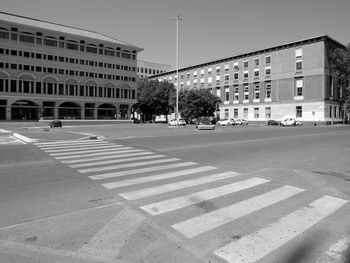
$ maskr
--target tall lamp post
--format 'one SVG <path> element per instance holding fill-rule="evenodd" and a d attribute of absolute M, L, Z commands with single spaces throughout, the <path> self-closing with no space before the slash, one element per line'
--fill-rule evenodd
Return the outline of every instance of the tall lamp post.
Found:
<path fill-rule="evenodd" d="M 178 96 L 179 94 L 179 77 L 178 73 L 179 65 L 179 39 L 178 41 L 179 21 L 183 19 L 182 18 L 179 14 L 175 17 L 170 18 L 176 20 L 176 75 L 177 79 L 176 96 L 176 106 L 175 115 L 178 125 L 179 115 L 179 100 Z"/>

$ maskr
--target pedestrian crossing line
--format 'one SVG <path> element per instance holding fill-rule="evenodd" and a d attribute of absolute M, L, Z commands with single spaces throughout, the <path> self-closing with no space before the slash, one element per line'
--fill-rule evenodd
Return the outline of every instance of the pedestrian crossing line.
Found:
<path fill-rule="evenodd" d="M 194 165 L 198 163 L 192 162 L 183 162 L 181 163 L 169 164 L 165 165 L 148 167 L 144 168 L 134 169 L 123 171 L 107 173 L 90 176 L 89 177 L 90 179 L 95 180 L 105 179 L 109 178 L 122 177 L 122 176 L 140 174 L 150 172 L 158 171 L 176 168 L 184 167 Z"/>
<path fill-rule="evenodd" d="M 252 263 L 261 259 L 273 251 L 280 247 L 320 221 L 333 213 L 347 203 L 349 201 L 329 196 L 324 196 L 316 200 L 271 224 L 270 225 L 227 245 L 214 251 L 214 254 L 230 263 Z"/>
<path fill-rule="evenodd" d="M 94 161 L 112 159 L 126 157 L 130 157 L 146 155 L 155 154 L 152 152 L 135 152 L 137 153 L 121 154 L 116 154 L 105 156 L 100 156 L 88 158 L 73 160 L 62 161 L 62 163 L 68 164 L 81 163 L 89 162 Z"/>
<path fill-rule="evenodd" d="M 74 140 L 76 141 L 66 141 L 48 142 L 34 143 L 35 146 L 41 147 L 61 145 L 64 146 L 64 145 L 68 145 L 83 144 L 88 142 L 86 141 L 78 141 Z M 93 141 L 88 141 L 92 143 L 92 142 L 97 143 L 101 142 L 105 142 L 107 141 L 99 140 L 95 140 Z"/>
<path fill-rule="evenodd" d="M 91 153 L 104 152 L 112 150 L 116 151 L 118 150 L 122 150 L 133 149 L 130 147 L 116 147 L 112 148 L 106 149 L 95 150 L 91 150 L 75 151 L 64 153 L 49 153 L 49 155 L 54 156 L 60 156 L 67 155 L 78 154 Z"/>
<path fill-rule="evenodd" d="M 160 174 L 149 176 L 142 177 L 138 178 L 128 179 L 115 182 L 106 183 L 102 185 L 108 189 L 113 189 L 132 185 L 145 183 L 157 181 L 186 175 L 209 171 L 217 169 L 216 167 L 208 166 L 204 166 L 202 167 L 201 167 L 171 172 Z M 121 194 L 119 195 L 125 198 L 128 199 L 125 195 L 125 197 Z"/>
<path fill-rule="evenodd" d="M 47 153 L 60 153 L 76 151 L 85 150 L 91 150 L 96 149 L 96 150 L 100 149 L 104 149 L 115 148 L 121 147 L 121 145 L 99 145 L 97 146 L 93 146 L 83 147 L 71 149 L 66 149 L 48 150 L 43 150 Z"/>
<path fill-rule="evenodd" d="M 136 149 L 131 149 L 129 150 L 108 151 L 102 152 L 83 154 L 74 155 L 64 156 L 59 156 L 54 158 L 60 160 L 65 159 L 69 159 L 87 157 L 99 156 L 103 156 L 105 155 L 109 156 L 112 154 L 119 154 L 130 153 L 141 152 L 144 150 Z"/>
<path fill-rule="evenodd" d="M 122 159 L 115 158 L 108 160 L 99 161 L 83 163 L 82 164 L 68 165 L 72 168 L 78 168 L 91 166 L 107 164 L 119 163 L 124 162 L 128 162 L 141 160 L 158 158 L 163 157 L 165 157 L 165 155 L 145 155 L 147 156 L 142 156 L 130 158 L 120 158 Z M 151 152 L 150 154 L 152 154 Z M 124 155 L 123 157 L 125 157 Z"/>
<path fill-rule="evenodd" d="M 282 187 L 257 196 L 211 212 L 204 214 L 182 222 L 172 225 L 173 228 L 188 238 L 192 238 L 203 233 L 235 220 L 272 205 L 291 197 L 306 190 L 299 188 L 287 185 L 287 186 Z"/>
<path fill-rule="evenodd" d="M 150 155 L 146 156 L 143 156 L 131 158 L 114 159 L 110 160 L 95 162 L 86 163 L 82 164 L 74 165 L 68 165 L 72 168 L 79 168 L 83 167 L 99 165 L 106 164 L 110 164 L 119 163 L 136 161 L 143 160 L 160 158 L 167 157 L 164 155 Z M 112 166 L 106 166 L 109 167 L 114 167 Z M 89 168 L 92 169 L 96 169 L 94 168 Z M 123 168 L 125 167 L 120 167 Z M 98 169 L 100 168 L 95 168 Z M 104 166 L 103 168 L 105 168 Z M 108 170 L 110 170 L 109 168 Z"/>
<path fill-rule="evenodd" d="M 181 181 L 173 183 L 166 184 L 154 187 L 144 188 L 144 189 L 118 194 L 126 199 L 131 200 L 135 200 L 153 196 L 174 191 L 188 188 L 204 184 L 221 180 L 235 177 L 239 175 L 238 173 L 228 171 L 230 172 L 225 172 L 221 173 L 188 180 Z"/>
<path fill-rule="evenodd" d="M 98 142 L 90 143 L 92 142 L 78 144 L 74 145 L 67 145 L 61 146 L 63 145 L 51 146 L 48 147 L 44 146 L 45 147 L 38 146 L 39 148 L 43 150 L 60 149 L 65 149 L 81 147 L 86 146 L 86 147 L 91 146 L 109 145 L 111 145 L 112 144 L 108 142 L 104 142 L 100 141 L 102 142 Z"/>
<path fill-rule="evenodd" d="M 350 238 L 346 237 L 344 237 L 331 246 L 329 248 L 323 257 L 317 259 L 315 263 L 339 263 L 346 262 L 347 258 L 346 257 L 346 252 L 348 249 L 350 245 Z"/>
<path fill-rule="evenodd" d="M 153 216 L 163 214 L 169 212 L 192 205 L 208 200 L 212 199 L 240 191 L 256 186 L 269 182 L 269 180 L 257 177 L 253 178 L 218 187 L 207 190 L 202 191 L 191 194 L 170 199 L 159 202 L 146 205 L 139 207 L 148 213 Z"/>
<path fill-rule="evenodd" d="M 182 159 L 176 158 L 165 158 L 167 159 L 163 159 L 148 161 L 140 162 L 123 164 L 117 165 L 108 166 L 91 168 L 82 169 L 78 170 L 78 172 L 83 173 L 88 173 L 105 171 L 112 170 L 127 168 L 140 166 L 144 166 L 152 164 L 164 163 L 171 162 L 179 161 Z M 163 155 L 158 155 L 157 158 L 166 157 Z"/>

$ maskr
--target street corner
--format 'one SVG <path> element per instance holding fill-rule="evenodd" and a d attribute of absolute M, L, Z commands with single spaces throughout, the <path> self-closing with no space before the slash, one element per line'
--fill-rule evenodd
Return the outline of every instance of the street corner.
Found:
<path fill-rule="evenodd" d="M 71 131 L 66 128 L 59 128 L 39 127 L 41 128 L 31 129 L 23 129 L 13 134 L 13 136 L 14 136 L 19 139 L 28 143 L 44 142 L 59 141 L 81 140 L 88 139 L 97 139 L 97 136 L 71 132 Z"/>
<path fill-rule="evenodd" d="M 62 215 L 55 216 L 15 225 L 0 228 L 0 247 L 2 250 L 7 246 L 21 250 L 30 248 L 32 249 L 39 249 L 43 253 L 67 256 L 72 255 L 78 258 L 93 259 L 104 262 L 114 261 L 121 262 L 202 262 L 191 253 L 185 250 L 181 240 L 173 237 L 173 235 L 163 230 L 156 225 L 140 213 L 121 204 L 111 204 Z"/>

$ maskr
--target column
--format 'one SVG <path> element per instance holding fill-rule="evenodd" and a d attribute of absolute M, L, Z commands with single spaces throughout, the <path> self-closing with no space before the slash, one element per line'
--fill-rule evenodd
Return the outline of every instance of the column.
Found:
<path fill-rule="evenodd" d="M 94 119 L 96 119 L 94 120 L 98 119 L 97 110 L 99 109 L 95 108 L 93 110 Z"/>
<path fill-rule="evenodd" d="M 85 107 L 83 102 L 83 105 L 81 107 L 81 119 L 84 120 L 85 118 Z"/>
<path fill-rule="evenodd" d="M 54 119 L 58 119 L 58 106 L 55 102 L 54 111 Z"/>
<path fill-rule="evenodd" d="M 6 106 L 6 120 L 11 120 L 11 116 L 12 118 L 11 113 L 11 106 L 7 105 L 9 106 Z"/>

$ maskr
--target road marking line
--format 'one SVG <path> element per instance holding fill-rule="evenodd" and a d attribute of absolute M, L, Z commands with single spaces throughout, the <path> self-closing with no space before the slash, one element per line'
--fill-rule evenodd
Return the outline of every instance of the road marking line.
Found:
<path fill-rule="evenodd" d="M 259 260 L 292 239 L 299 234 L 303 232 L 323 219 L 333 213 L 347 203 L 349 201 L 329 196 L 323 196 L 323 197 L 286 216 L 271 224 L 267 227 L 259 230 L 252 234 L 246 236 L 240 239 L 214 251 L 214 254 L 227 261 L 233 263 L 252 263 Z"/>
<path fill-rule="evenodd" d="M 147 156 L 143 156 L 139 157 L 129 158 L 115 159 L 103 161 L 87 163 L 75 165 L 68 165 L 72 168 L 77 168 L 82 167 L 99 165 L 104 164 L 110 164 L 117 163 L 130 162 L 142 160 L 151 159 L 167 157 L 164 155 L 149 155 Z M 112 166 L 106 166 L 109 167 L 114 167 Z M 96 168 L 92 168 L 90 169 L 94 169 Z M 109 170 L 111 169 L 107 169 L 105 170 Z M 133 165 L 136 166 L 138 165 Z M 102 167 L 105 168 L 107 167 Z M 123 168 L 122 166 L 121 168 Z"/>
<path fill-rule="evenodd" d="M 291 197 L 306 190 L 299 188 L 287 185 L 287 186 L 282 187 L 260 195 L 254 197 L 234 204 L 193 218 L 173 225 L 171 226 L 188 238 L 191 238 L 198 235 L 232 221 L 250 214 L 259 210 L 277 203 L 281 201 Z"/>
<path fill-rule="evenodd" d="M 218 187 L 207 190 L 202 191 L 187 195 L 174 198 L 159 202 L 146 205 L 140 208 L 145 211 L 151 215 L 158 215 L 179 209 L 208 200 L 223 196 L 229 194 L 243 190 L 262 184 L 269 182 L 269 180 L 261 178 L 256 177 L 253 178 Z"/>
<path fill-rule="evenodd" d="M 62 161 L 62 163 L 70 164 L 75 163 L 83 163 L 93 161 L 103 160 L 119 158 L 127 157 L 131 157 L 143 155 L 147 155 L 154 154 L 153 152 L 136 152 L 138 153 L 121 154 L 117 154 L 105 156 L 100 156 L 96 157 L 88 158 L 73 160 Z"/>
<path fill-rule="evenodd" d="M 113 150 L 114 151 L 120 150 L 133 149 L 130 147 L 115 147 L 113 148 L 97 150 L 89 150 L 79 151 L 75 151 L 64 153 L 49 153 L 49 155 L 54 156 L 58 156 L 69 155 L 76 154 L 91 153 L 104 152 Z"/>
<path fill-rule="evenodd" d="M 121 145 L 97 145 L 95 146 L 86 146 L 78 148 L 71 149 L 67 149 L 49 150 L 43 150 L 47 153 L 61 153 L 66 152 L 68 153 L 74 151 L 86 150 L 101 149 L 105 149 L 121 147 Z"/>
<path fill-rule="evenodd" d="M 68 165 L 72 168 L 76 168 L 92 166 L 98 165 L 109 164 L 125 162 L 128 162 L 141 160 L 150 159 L 162 157 L 165 157 L 165 155 L 150 155 L 153 153 L 149 153 L 148 155 L 146 154 L 142 154 L 148 156 L 144 156 L 129 158 L 119 158 L 121 159 L 115 158 L 111 158 L 108 160 L 103 159 L 102 161 L 90 162 L 80 164 L 70 165 Z M 123 156 L 121 157 L 125 157 L 127 156 Z M 119 156 L 121 156 L 120 154 Z"/>
<path fill-rule="evenodd" d="M 144 216 L 134 212 L 127 209 L 123 209 L 109 222 L 96 234 L 84 245 L 78 250 L 78 254 L 96 256 L 101 257 L 108 258 L 112 260 L 118 255 L 120 251 L 130 238 L 138 229 L 144 220 Z"/>
<path fill-rule="evenodd" d="M 41 147 L 52 146 L 69 145 L 82 144 L 88 142 L 86 141 L 78 141 L 74 140 L 76 141 L 64 141 L 50 142 L 34 143 L 35 146 Z M 99 140 L 88 141 L 92 143 L 94 142 L 97 143 L 101 142 L 105 142 L 107 141 Z"/>
<path fill-rule="evenodd" d="M 346 262 L 346 252 L 349 248 L 350 244 L 350 238 L 346 237 L 344 237 L 331 246 L 329 248 L 325 254 L 325 256 L 317 260 L 316 263 L 339 263 Z"/>
<path fill-rule="evenodd" d="M 94 153 L 84 154 L 75 155 L 67 156 L 56 157 L 54 158 L 59 160 L 64 159 L 68 159 L 77 158 L 86 157 L 101 156 L 106 155 L 108 156 L 112 154 L 132 153 L 137 152 L 142 152 L 142 150 L 136 149 L 129 149 L 131 150 L 126 150 L 110 151 Z"/>
<path fill-rule="evenodd" d="M 140 166 L 144 166 L 154 164 L 179 161 L 182 159 L 176 158 L 166 158 L 168 159 L 163 159 L 148 161 L 134 163 L 130 163 L 117 165 L 108 166 L 91 168 L 82 169 L 78 170 L 81 173 L 85 173 L 98 172 L 112 170 L 127 168 Z M 158 158 L 165 157 L 164 155 L 157 155 Z"/>
<path fill-rule="evenodd" d="M 148 197 L 183 189 L 208 183 L 216 181 L 234 177 L 240 175 L 236 173 L 231 171 L 227 172 L 206 176 L 189 180 L 186 180 L 173 183 L 166 184 L 154 187 L 151 187 L 130 192 L 123 193 L 119 194 L 121 196 L 126 199 L 131 200 L 135 200 Z"/>
<path fill-rule="evenodd" d="M 150 172 L 165 170 L 175 168 L 189 166 L 197 164 L 193 162 L 184 162 L 182 163 L 170 164 L 159 166 L 150 167 L 137 169 L 128 170 L 119 172 L 115 172 L 107 173 L 91 176 L 89 176 L 90 179 L 95 180 L 96 180 L 119 177 L 127 175 L 132 175 Z"/>
<path fill-rule="evenodd" d="M 201 167 L 184 170 L 177 171 L 154 175 L 150 176 L 146 176 L 138 178 L 129 179 L 103 184 L 102 185 L 108 189 L 113 189 L 121 187 L 127 186 L 144 183 L 157 181 L 159 180 L 163 180 L 176 177 L 192 174 L 202 172 L 210 171 L 218 168 L 210 166 L 203 166 L 205 167 Z"/>
<path fill-rule="evenodd" d="M 107 145 L 113 145 L 112 143 L 106 142 L 102 142 L 98 143 L 87 143 L 76 145 L 57 146 L 55 147 L 41 147 L 39 148 L 43 150 L 47 151 L 45 150 L 63 149 L 72 149 L 80 147 L 98 146 Z M 121 146 L 123 145 L 119 145 L 117 146 Z"/>

